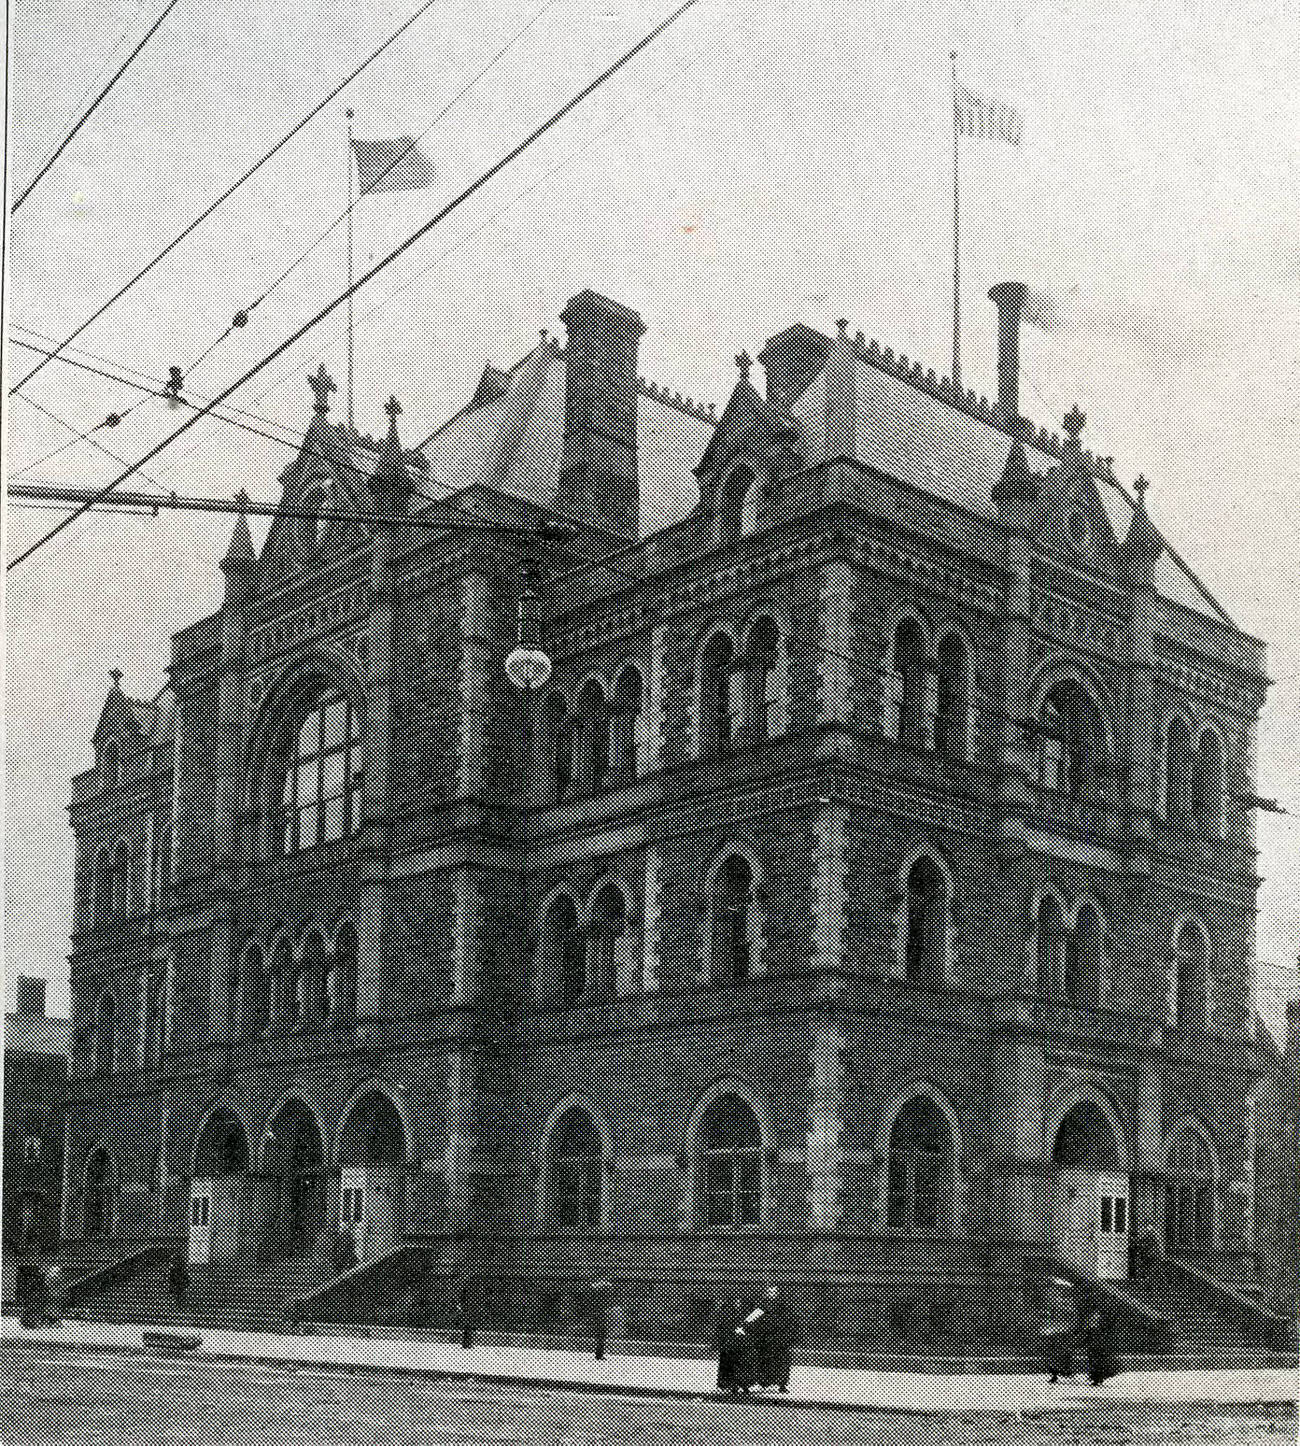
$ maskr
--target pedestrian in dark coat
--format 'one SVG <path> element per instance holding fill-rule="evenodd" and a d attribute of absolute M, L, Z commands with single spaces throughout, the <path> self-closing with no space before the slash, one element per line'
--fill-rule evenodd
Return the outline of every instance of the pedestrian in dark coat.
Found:
<path fill-rule="evenodd" d="M 461 1282 L 457 1296 L 457 1308 L 462 1330 L 461 1346 L 465 1349 L 469 1349 L 473 1346 L 477 1324 L 477 1304 L 473 1279 L 467 1277 Z"/>
<path fill-rule="evenodd" d="M 798 1325 L 793 1311 L 777 1287 L 769 1286 L 759 1307 L 749 1318 L 749 1330 L 754 1342 L 755 1361 L 754 1374 L 758 1386 L 774 1386 L 782 1393 L 788 1392 L 791 1369 L 791 1352 L 798 1335 Z"/>
<path fill-rule="evenodd" d="M 42 1313 L 42 1302 L 44 1279 L 37 1265 L 30 1259 L 24 1256 L 16 1262 L 15 1293 L 21 1328 L 33 1330 L 40 1322 Z"/>
<path fill-rule="evenodd" d="M 609 1306 L 612 1283 L 607 1279 L 601 1278 L 590 1284 L 589 1299 L 593 1344 L 594 1360 L 601 1361 L 605 1360 L 608 1329 Z"/>
<path fill-rule="evenodd" d="M 1070 1379 L 1074 1373 L 1074 1346 L 1077 1327 L 1077 1305 L 1071 1283 L 1059 1278 L 1051 1278 L 1046 1283 L 1044 1315 L 1039 1327 L 1043 1364 L 1049 1376 L 1049 1383 L 1054 1384 L 1063 1376 Z"/>
<path fill-rule="evenodd" d="M 745 1324 L 746 1311 L 742 1300 L 736 1298 L 724 1305 L 719 1315 L 716 1328 L 716 1348 L 718 1360 L 717 1390 L 735 1396 L 750 1388 L 752 1371 L 752 1345 Z"/>
<path fill-rule="evenodd" d="M 184 1251 L 177 1251 L 170 1264 L 168 1275 L 168 1288 L 178 1310 L 185 1311 L 189 1280 L 188 1260 Z"/>
<path fill-rule="evenodd" d="M 1083 1328 L 1083 1343 L 1086 1357 L 1089 1380 L 1095 1387 L 1103 1384 L 1114 1372 L 1114 1326 L 1109 1314 L 1100 1307 L 1096 1307 L 1089 1312 Z"/>

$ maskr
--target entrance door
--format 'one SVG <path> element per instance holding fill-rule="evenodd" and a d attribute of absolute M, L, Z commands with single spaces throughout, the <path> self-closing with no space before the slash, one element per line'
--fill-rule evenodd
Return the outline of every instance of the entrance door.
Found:
<path fill-rule="evenodd" d="M 1068 1113 L 1061 1125 L 1053 1148 L 1054 1181 L 1053 1230 L 1054 1245 L 1062 1262 L 1088 1276 L 1103 1279 L 1126 1279 L 1129 1266 L 1129 1181 L 1119 1169 L 1119 1149 L 1111 1122 L 1097 1104 L 1085 1100 Z"/>
<path fill-rule="evenodd" d="M 313 1116 L 300 1102 L 290 1101 L 283 1107 L 270 1126 L 263 1152 L 265 1169 L 273 1181 L 275 1202 L 272 1223 L 275 1249 L 286 1255 L 300 1256 L 309 1254 L 326 1220 L 326 1183 L 321 1135 Z"/>

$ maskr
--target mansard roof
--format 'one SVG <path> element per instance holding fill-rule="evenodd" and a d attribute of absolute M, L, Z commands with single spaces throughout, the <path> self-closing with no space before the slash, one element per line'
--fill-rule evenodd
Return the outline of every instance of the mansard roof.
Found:
<path fill-rule="evenodd" d="M 436 496 L 480 486 L 545 508 L 553 504 L 559 480 L 564 428 L 566 360 L 564 347 L 544 336 L 540 344 L 507 371 L 488 366 L 469 404 L 430 435 L 418 450 L 429 466 L 423 485 Z M 699 500 L 694 470 L 717 426 L 712 410 L 648 381 L 639 380 L 637 437 L 641 528 L 643 537 L 683 518 Z"/>

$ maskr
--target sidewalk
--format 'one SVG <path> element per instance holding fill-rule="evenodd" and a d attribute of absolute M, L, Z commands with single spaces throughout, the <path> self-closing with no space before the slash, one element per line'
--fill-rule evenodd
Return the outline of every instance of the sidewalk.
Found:
<path fill-rule="evenodd" d="M 1195 1403 L 1248 1404 L 1295 1402 L 1300 1375 L 1293 1369 L 1177 1371 L 1136 1370 L 1122 1373 L 1097 1389 L 1080 1378 L 1051 1387 L 1043 1375 L 944 1375 L 880 1372 L 839 1367 L 801 1366 L 795 1368 L 787 1398 L 764 1392 L 751 1397 L 782 1406 L 811 1406 L 907 1413 L 962 1412 L 1016 1413 L 1079 1408 L 1100 1400 L 1175 1405 Z M 576 1351 L 477 1346 L 466 1351 L 456 1344 L 426 1340 L 248 1334 L 207 1329 L 194 1332 L 203 1338 L 198 1357 L 346 1370 L 413 1373 L 514 1384 L 681 1398 L 714 1397 L 714 1363 L 702 1360 L 614 1355 L 602 1363 Z M 138 1353 L 144 1351 L 140 1326 L 69 1321 L 57 1327 L 24 1331 L 13 1318 L 4 1318 L 0 1338 L 8 1345 L 27 1344 L 85 1351 Z"/>

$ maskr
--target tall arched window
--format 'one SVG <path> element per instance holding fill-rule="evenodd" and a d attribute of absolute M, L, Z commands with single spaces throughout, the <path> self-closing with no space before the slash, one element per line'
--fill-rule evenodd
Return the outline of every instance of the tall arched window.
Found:
<path fill-rule="evenodd" d="M 1055 895 L 1046 895 L 1039 903 L 1036 931 L 1038 980 L 1040 992 L 1049 997 L 1054 996 L 1060 988 L 1065 972 L 1066 937 L 1067 931 L 1062 907 Z"/>
<path fill-rule="evenodd" d="M 709 977 L 716 982 L 739 981 L 749 978 L 755 971 L 757 922 L 754 907 L 755 880 L 752 869 L 744 858 L 734 855 L 727 858 L 716 872 L 713 885 Z"/>
<path fill-rule="evenodd" d="M 1207 727 L 1201 733 L 1197 747 L 1192 792 L 1192 812 L 1198 824 L 1213 834 L 1221 834 L 1224 826 L 1224 755 L 1222 738 L 1216 730 Z"/>
<path fill-rule="evenodd" d="M 747 731 L 752 738 L 761 741 L 778 737 L 785 731 L 785 704 L 779 660 L 781 641 L 776 623 L 769 617 L 761 617 L 752 625 L 743 662 L 744 684 L 743 706 Z"/>
<path fill-rule="evenodd" d="M 352 835 L 359 825 L 363 767 L 359 714 L 349 699 L 334 690 L 322 694 L 301 720 L 288 743 L 281 788 L 278 839 L 281 852 L 291 853 Z"/>
<path fill-rule="evenodd" d="M 910 982 L 940 982 L 946 976 L 949 919 L 951 903 L 947 876 L 934 859 L 924 855 L 914 862 L 907 874 L 904 976 Z"/>
<path fill-rule="evenodd" d="M 108 848 L 101 848 L 96 859 L 92 921 L 97 924 L 102 924 L 111 916 L 113 909 L 114 871 L 112 854 Z"/>
<path fill-rule="evenodd" d="M 612 710 L 612 768 L 618 778 L 625 781 L 636 777 L 638 773 L 638 733 L 643 694 L 643 685 L 640 672 L 634 667 L 628 667 L 620 674 L 614 690 Z"/>
<path fill-rule="evenodd" d="M 724 1095 L 710 1103 L 699 1123 L 697 1150 L 698 1211 L 700 1223 L 708 1228 L 734 1228 L 760 1224 L 762 1212 L 762 1132 L 753 1108 L 733 1094 Z"/>
<path fill-rule="evenodd" d="M 95 1075 L 106 1075 L 112 1072 L 116 1059 L 117 1038 L 116 1029 L 116 1002 L 112 994 L 104 993 L 98 1001 L 95 1013 L 92 1052 L 92 1065 Z"/>
<path fill-rule="evenodd" d="M 1211 1150 L 1199 1130 L 1186 1124 L 1173 1136 L 1168 1155 L 1169 1178 L 1166 1185 L 1165 1228 L 1167 1249 L 1174 1253 L 1212 1250 L 1214 1242 L 1214 1168 Z"/>
<path fill-rule="evenodd" d="M 591 912 L 591 925 L 588 937 L 588 984 L 594 991 L 611 994 L 617 992 L 620 954 L 623 948 L 627 927 L 627 905 L 622 893 L 616 886 L 608 885 L 602 889 L 593 902 Z"/>
<path fill-rule="evenodd" d="M 1169 720 L 1166 732 L 1165 767 L 1165 817 L 1172 822 L 1184 819 L 1190 811 L 1192 794 L 1192 744 L 1190 727 L 1184 718 L 1176 715 Z"/>
<path fill-rule="evenodd" d="M 567 714 L 567 707 L 563 695 L 556 693 L 547 696 L 545 712 L 545 736 L 548 755 L 550 791 L 554 800 L 561 801 L 569 794 L 573 780 L 574 762 L 573 724 Z"/>
<path fill-rule="evenodd" d="M 1074 930 L 1068 938 L 1063 979 L 1063 992 L 1067 1001 L 1078 1006 L 1096 1005 L 1100 999 L 1104 929 L 1102 918 L 1096 907 L 1089 902 L 1084 902 L 1079 909 Z"/>
<path fill-rule="evenodd" d="M 572 1002 L 584 997 L 588 988 L 586 943 L 579 925 L 577 908 L 573 900 L 562 894 L 551 903 L 544 918 L 542 933 L 543 965 L 549 986 L 563 1001 Z"/>
<path fill-rule="evenodd" d="M 610 717 L 603 688 L 598 680 L 591 679 L 581 689 L 577 701 L 578 776 L 581 785 L 587 789 L 598 790 L 608 785 L 612 761 Z"/>
<path fill-rule="evenodd" d="M 1045 787 L 1076 799 L 1086 798 L 1092 794 L 1106 760 L 1105 736 L 1099 711 L 1088 692 L 1074 680 L 1067 679 L 1055 685 L 1044 698 L 1039 719 L 1042 739 L 1041 780 Z"/>
<path fill-rule="evenodd" d="M 737 738 L 739 718 L 733 641 L 725 634 L 718 633 L 709 639 L 701 653 L 699 686 L 700 694 L 700 757 L 708 757 L 728 752 Z"/>
<path fill-rule="evenodd" d="M 961 759 L 968 757 L 969 671 L 966 645 L 958 635 L 950 633 L 940 641 L 937 651 L 937 692 L 934 742 L 936 750 L 949 757 Z"/>
<path fill-rule="evenodd" d="M 101 1147 L 93 1151 L 87 1160 L 83 1206 L 84 1234 L 89 1237 L 111 1236 L 116 1231 L 116 1176 L 108 1151 Z"/>
<path fill-rule="evenodd" d="M 327 491 L 318 485 L 308 489 L 303 496 L 300 506 L 304 516 L 298 520 L 300 546 L 303 552 L 309 554 L 317 550 L 322 542 L 326 528 L 325 520 L 319 515 L 326 509 Z"/>
<path fill-rule="evenodd" d="M 893 641 L 891 669 L 887 674 L 886 722 L 888 734 L 901 742 L 915 746 L 925 746 L 929 738 L 928 704 L 930 671 L 928 665 L 925 635 L 918 620 L 908 617 L 899 622 Z"/>
<path fill-rule="evenodd" d="M 552 1128 L 547 1151 L 545 1196 L 547 1217 L 551 1224 L 568 1227 L 597 1227 L 602 1223 L 603 1141 L 592 1119 L 585 1110 L 575 1107 L 565 1112 Z"/>
<path fill-rule="evenodd" d="M 352 923 L 343 923 L 337 930 L 334 943 L 334 972 L 336 995 L 336 1016 L 344 1021 L 352 1018 L 357 1013 L 358 964 L 359 944 L 357 932 Z"/>
<path fill-rule="evenodd" d="M 895 1230 L 937 1231 L 949 1222 L 956 1150 L 948 1118 L 934 1101 L 923 1094 L 908 1101 L 899 1111 L 890 1133 L 887 1192 L 887 1226 Z"/>
<path fill-rule="evenodd" d="M 1209 952 L 1207 937 L 1199 926 L 1189 921 L 1180 929 L 1175 946 L 1174 1022 L 1180 1027 L 1195 1029 L 1204 1027 L 1208 1013 L 1208 974 Z"/>

